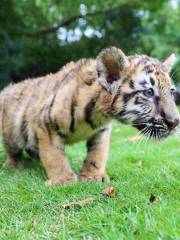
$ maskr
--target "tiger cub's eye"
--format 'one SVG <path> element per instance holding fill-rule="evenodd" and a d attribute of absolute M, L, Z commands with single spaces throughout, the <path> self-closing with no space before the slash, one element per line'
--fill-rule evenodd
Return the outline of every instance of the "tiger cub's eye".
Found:
<path fill-rule="evenodd" d="M 144 90 L 143 93 L 146 97 L 150 97 L 154 96 L 154 90 L 151 88 Z"/>

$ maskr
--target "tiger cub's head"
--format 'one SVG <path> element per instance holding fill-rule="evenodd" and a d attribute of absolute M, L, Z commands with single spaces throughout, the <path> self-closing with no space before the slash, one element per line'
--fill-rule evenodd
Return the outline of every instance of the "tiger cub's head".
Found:
<path fill-rule="evenodd" d="M 162 138 L 167 136 L 176 129 L 180 121 L 180 116 L 174 101 L 174 94 L 175 88 L 171 81 L 170 75 L 169 74 L 176 60 L 175 54 L 170 55 L 164 62 L 161 62 L 156 59 L 143 55 L 127 56 L 119 49 L 111 47 L 102 51 L 97 58 L 97 65 L 98 79 L 100 83 L 112 96 L 112 100 L 109 112 L 113 118 L 125 123 L 129 123 L 136 127 L 147 136 L 156 139 Z"/>

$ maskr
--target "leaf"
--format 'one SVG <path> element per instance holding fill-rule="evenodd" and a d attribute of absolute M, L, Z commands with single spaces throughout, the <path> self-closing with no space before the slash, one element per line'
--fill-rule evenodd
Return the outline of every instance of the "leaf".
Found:
<path fill-rule="evenodd" d="M 128 139 L 129 142 L 133 142 L 138 141 L 143 137 L 139 135 L 136 135 Z"/>
<path fill-rule="evenodd" d="M 63 205 L 64 210 L 65 209 L 68 209 L 72 207 L 73 206 L 79 206 L 83 205 L 88 204 L 95 200 L 95 198 L 93 197 L 89 197 L 83 200 L 78 201 L 70 203 L 70 204 Z"/>
<path fill-rule="evenodd" d="M 0 150 L 0 155 L 3 154 L 4 154 L 4 150 Z"/>
<path fill-rule="evenodd" d="M 32 226 L 33 228 L 37 227 L 37 223 L 34 219 L 32 222 Z"/>
<path fill-rule="evenodd" d="M 150 203 L 155 203 L 157 201 L 157 197 L 155 195 L 151 194 L 149 200 Z"/>
<path fill-rule="evenodd" d="M 140 162 L 137 162 L 136 166 L 138 166 L 136 167 L 142 169 L 143 168 L 143 164 L 142 161 L 138 161 Z"/>
<path fill-rule="evenodd" d="M 113 187 L 111 186 L 108 187 L 104 189 L 103 189 L 101 193 L 106 196 L 111 197 L 113 197 L 117 195 L 117 193 Z"/>
<path fill-rule="evenodd" d="M 140 150 L 141 155 L 142 154 L 145 154 L 145 151 L 144 150 Z"/>

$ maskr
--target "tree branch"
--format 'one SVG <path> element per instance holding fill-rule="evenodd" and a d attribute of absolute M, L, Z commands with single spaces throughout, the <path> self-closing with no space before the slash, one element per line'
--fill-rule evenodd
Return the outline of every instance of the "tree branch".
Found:
<path fill-rule="evenodd" d="M 106 13 L 112 12 L 120 7 L 121 6 L 117 6 L 117 7 L 112 8 L 102 11 L 98 11 L 91 13 L 87 13 L 86 15 L 82 15 L 80 14 L 72 17 L 68 19 L 66 19 L 62 22 L 56 26 L 49 27 L 40 29 L 40 30 L 33 32 L 24 32 L 25 35 L 33 37 L 37 37 L 43 35 L 44 35 L 55 32 L 61 27 L 65 27 L 69 26 L 69 25 L 77 20 L 82 18 L 85 19 L 88 17 L 92 16 L 101 15 L 108 14 Z"/>

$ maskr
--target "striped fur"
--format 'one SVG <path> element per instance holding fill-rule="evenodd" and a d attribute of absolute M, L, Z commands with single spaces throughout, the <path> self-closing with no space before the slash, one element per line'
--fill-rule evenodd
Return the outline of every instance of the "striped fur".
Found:
<path fill-rule="evenodd" d="M 10 85 L 1 92 L 0 97 L 0 123 L 4 144 L 8 154 L 7 165 L 15 165 L 23 149 L 27 149 L 29 153 L 39 155 L 42 160 L 48 176 L 47 185 L 76 182 L 77 178 L 73 172 L 68 162 L 64 149 L 65 144 L 72 144 L 82 140 L 87 140 L 87 157 L 81 170 L 79 176 L 81 180 L 98 180 L 102 181 L 108 179 L 105 168 L 108 153 L 111 129 L 111 121 L 113 118 L 123 122 L 134 124 L 138 122 L 141 124 L 142 120 L 147 122 L 157 114 L 157 109 L 163 113 L 164 117 L 179 118 L 174 102 L 169 92 L 171 86 L 171 82 L 165 65 L 154 59 L 144 56 L 136 56 L 126 57 L 120 49 L 112 47 L 104 50 L 99 54 L 96 60 L 92 59 L 83 59 L 76 62 L 71 62 L 64 67 L 57 73 L 34 79 L 29 79 L 14 85 Z M 144 91 L 149 88 L 153 88 L 156 95 L 156 101 L 143 95 Z M 171 105 L 171 113 L 164 110 L 163 103 Z"/>

